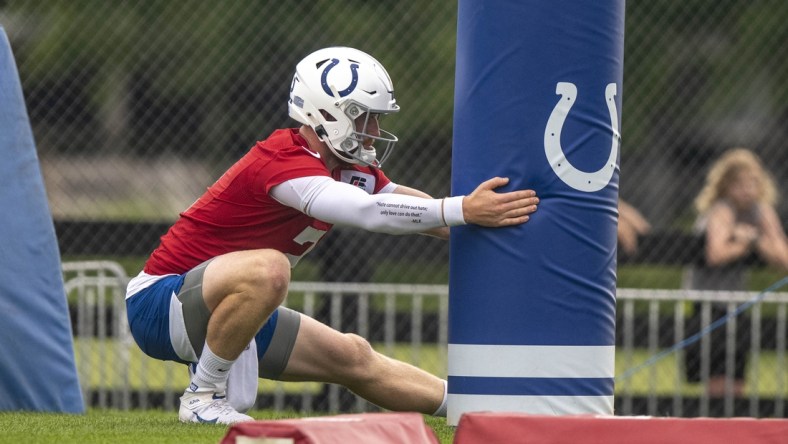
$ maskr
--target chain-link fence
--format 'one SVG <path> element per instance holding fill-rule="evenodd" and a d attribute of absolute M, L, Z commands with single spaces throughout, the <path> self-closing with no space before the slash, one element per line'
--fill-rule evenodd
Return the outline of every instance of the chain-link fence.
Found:
<path fill-rule="evenodd" d="M 449 194 L 457 4 L 445 1 L 251 1 L 213 2 L 150 0 L 141 2 L 0 0 L 0 23 L 8 34 L 18 66 L 62 252 L 66 260 L 85 255 L 122 261 L 133 275 L 168 224 L 249 147 L 275 129 L 296 124 L 287 117 L 286 103 L 293 68 L 298 60 L 315 49 L 336 44 L 357 47 L 377 56 L 392 75 L 402 113 L 383 122 L 402 142 L 387 164 L 387 174 L 394 180 L 439 196 Z M 686 268 L 702 253 L 702 243 L 691 232 L 696 215 L 692 203 L 712 162 L 731 146 L 749 147 L 763 159 L 781 191 L 788 180 L 788 25 L 788 2 L 781 0 L 628 0 L 626 11 L 625 57 L 622 118 L 621 195 L 652 223 L 636 254 L 620 258 L 619 287 L 682 288 Z M 448 244 L 424 236 L 394 237 L 336 228 L 294 271 L 294 279 L 305 281 L 352 281 L 445 284 L 448 276 Z M 781 273 L 756 261 L 751 264 L 747 289 L 758 291 L 777 279 Z M 788 221 L 788 199 L 780 200 L 777 209 L 780 220 Z M 648 316 L 648 307 L 635 307 L 634 315 Z M 766 310 L 763 326 L 776 316 Z"/>

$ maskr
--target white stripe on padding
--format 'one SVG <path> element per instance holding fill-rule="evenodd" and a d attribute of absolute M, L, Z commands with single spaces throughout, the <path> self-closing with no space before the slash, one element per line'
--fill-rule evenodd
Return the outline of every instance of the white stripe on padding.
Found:
<path fill-rule="evenodd" d="M 448 375 L 454 376 L 511 377 L 564 378 L 613 378 L 615 373 L 615 346 L 551 346 L 503 345 L 448 344 Z"/>
<path fill-rule="evenodd" d="M 447 420 L 449 425 L 457 425 L 462 414 L 472 412 L 511 412 L 542 415 L 577 415 L 586 414 L 613 415 L 613 396 L 520 396 L 490 395 L 466 395 L 449 393 L 448 398 L 448 411 Z"/>

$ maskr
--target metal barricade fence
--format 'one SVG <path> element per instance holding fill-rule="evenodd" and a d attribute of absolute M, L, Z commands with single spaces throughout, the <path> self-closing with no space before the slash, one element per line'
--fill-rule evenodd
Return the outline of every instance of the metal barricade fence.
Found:
<path fill-rule="evenodd" d="M 680 416 L 719 416 L 784 417 L 786 413 L 786 385 L 788 378 L 786 367 L 786 308 L 788 304 L 788 292 L 771 293 L 687 290 L 619 289 L 617 295 L 619 306 L 618 322 L 617 369 L 638 371 L 627 377 L 620 377 L 616 384 L 617 414 L 636 414 Z M 709 381 L 713 354 L 724 359 L 725 394 L 720 397 L 711 397 L 704 388 Z M 736 364 L 736 349 L 743 346 L 747 348 L 746 391 L 741 397 L 733 394 L 733 383 Z M 724 337 L 723 343 L 712 344 L 710 332 L 698 336 L 700 332 L 708 331 L 720 317 L 712 317 L 712 308 L 723 305 L 724 316 L 731 318 L 716 328 Z M 685 366 L 694 359 L 700 367 L 699 383 L 691 384 L 685 378 Z M 733 316 L 738 307 L 759 297 L 760 301 L 745 312 L 749 326 L 741 323 L 742 317 Z M 636 359 L 637 354 L 653 357 L 674 347 L 677 351 L 650 365 L 643 365 L 647 359 Z M 681 343 L 686 338 L 699 345 L 696 354 L 675 345 Z M 688 322 L 693 317 L 700 322 L 695 331 L 687 331 Z M 737 344 L 743 337 L 747 344 Z"/>
<path fill-rule="evenodd" d="M 755 298 L 758 293 L 678 290 L 618 289 L 616 371 L 616 415 L 785 417 L 786 411 L 786 312 L 788 293 L 770 293 L 749 310 L 749 352 L 746 395 L 736 398 L 729 390 L 722 399 L 710 398 L 703 388 L 709 377 L 711 346 L 707 334 L 700 339 L 700 356 L 690 356 L 680 350 L 649 366 L 648 358 L 668 349 L 688 336 L 687 324 L 692 308 L 699 308 L 700 329 L 706 328 L 715 320 L 711 318 L 711 305 L 724 303 L 731 314 L 740 304 Z M 115 262 L 90 261 L 63 263 L 64 279 L 73 321 L 77 368 L 86 402 L 97 408 L 154 408 L 175 409 L 181 392 L 188 384 L 187 369 L 181 364 L 157 361 L 144 356 L 131 338 L 125 313 L 125 288 L 128 278 L 123 269 Z M 443 285 L 304 282 L 291 282 L 287 305 L 343 331 L 350 331 L 367 338 L 378 351 L 423 368 L 442 377 L 446 377 L 448 330 L 448 287 Z M 257 407 L 281 410 L 316 411 L 370 411 L 378 408 L 337 386 L 314 383 L 287 383 L 261 380 Z M 730 384 L 733 377 L 733 352 L 739 326 L 735 318 L 725 324 L 726 376 Z M 700 383 L 690 383 L 685 380 L 683 368 L 687 359 L 700 359 Z"/>
<path fill-rule="evenodd" d="M 65 292 L 68 298 L 74 336 L 74 345 L 77 370 L 85 402 L 90 405 L 102 408 L 110 407 L 128 409 L 131 403 L 131 388 L 129 370 L 130 353 L 134 344 L 129 330 L 125 313 L 125 290 L 128 280 L 126 273 L 118 263 L 106 261 L 84 261 L 62 263 Z"/>

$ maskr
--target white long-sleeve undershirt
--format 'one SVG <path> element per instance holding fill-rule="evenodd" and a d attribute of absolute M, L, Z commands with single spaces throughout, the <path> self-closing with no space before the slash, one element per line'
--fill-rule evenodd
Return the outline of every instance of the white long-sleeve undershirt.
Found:
<path fill-rule="evenodd" d="M 441 199 L 430 199 L 395 193 L 369 194 L 358 187 L 323 176 L 311 176 L 288 180 L 272 188 L 269 195 L 281 203 L 296 209 L 310 216 L 328 223 L 355 227 L 375 232 L 394 234 L 419 233 L 433 228 L 465 224 L 462 211 L 462 196 L 458 196 Z"/>

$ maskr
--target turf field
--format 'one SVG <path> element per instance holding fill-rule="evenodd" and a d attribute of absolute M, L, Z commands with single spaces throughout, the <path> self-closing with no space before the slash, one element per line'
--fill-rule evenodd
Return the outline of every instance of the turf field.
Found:
<path fill-rule="evenodd" d="M 32 443 L 84 444 L 127 443 L 218 443 L 225 435 L 227 427 L 203 424 L 183 424 L 178 421 L 176 412 L 166 412 L 158 410 L 125 412 L 113 410 L 99 410 L 91 409 L 84 415 L 53 414 L 47 413 L 18 413 L 0 412 L 0 443 L 15 443 L 19 442 Z M 442 444 L 452 443 L 455 429 L 446 425 L 445 419 L 425 417 L 428 426 L 432 428 Z M 253 411 L 249 414 L 257 419 L 277 419 L 299 417 L 295 413 L 264 411 Z"/>

